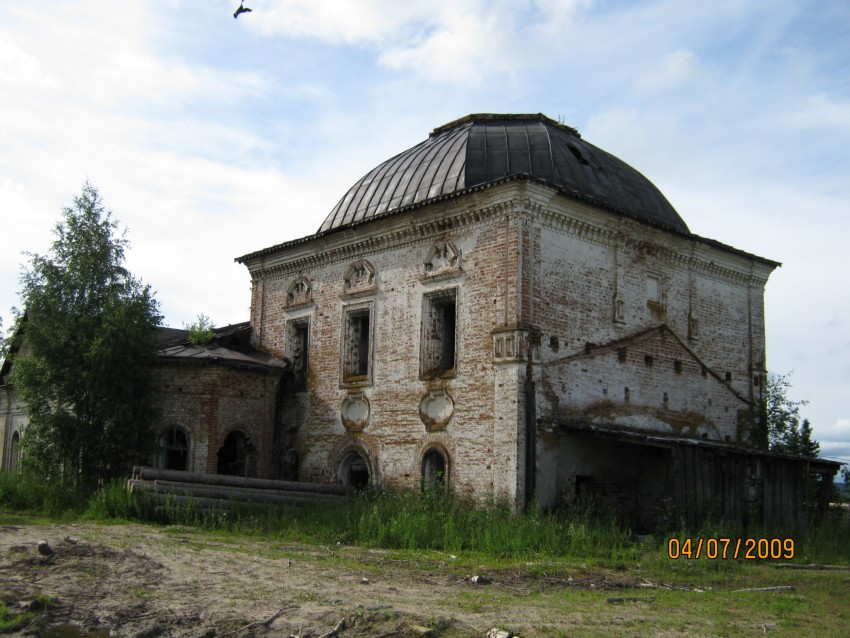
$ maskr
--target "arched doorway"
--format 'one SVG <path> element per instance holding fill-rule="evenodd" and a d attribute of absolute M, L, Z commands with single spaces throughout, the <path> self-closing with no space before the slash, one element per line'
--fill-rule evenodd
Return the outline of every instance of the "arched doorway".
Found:
<path fill-rule="evenodd" d="M 298 481 L 299 473 L 299 455 L 295 449 L 291 449 L 286 452 L 283 460 L 282 479 L 290 481 Z"/>
<path fill-rule="evenodd" d="M 364 457 L 358 452 L 352 451 L 345 456 L 340 466 L 340 479 L 343 485 L 347 485 L 359 489 L 368 487 L 370 483 L 370 475 L 368 463 Z"/>
<path fill-rule="evenodd" d="M 189 449 L 188 437 L 186 433 L 183 429 L 176 427 L 165 429 L 161 434 L 158 440 L 157 461 L 157 466 L 162 469 L 175 470 L 184 471 L 188 469 Z"/>
<path fill-rule="evenodd" d="M 16 430 L 12 435 L 10 445 L 9 472 L 13 473 L 18 471 L 21 453 L 20 433 Z"/>
<path fill-rule="evenodd" d="M 233 430 L 226 438 L 222 446 L 218 451 L 217 473 L 219 474 L 249 477 L 256 476 L 256 451 L 246 434 L 238 430 Z"/>
<path fill-rule="evenodd" d="M 423 455 L 421 471 L 422 473 L 422 490 L 445 487 L 447 480 L 447 458 L 439 448 L 432 447 Z"/>

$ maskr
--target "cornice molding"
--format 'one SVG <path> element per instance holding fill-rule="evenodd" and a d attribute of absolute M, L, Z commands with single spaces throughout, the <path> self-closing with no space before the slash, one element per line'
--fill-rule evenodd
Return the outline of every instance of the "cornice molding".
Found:
<path fill-rule="evenodd" d="M 667 232 L 566 197 L 545 186 L 525 181 L 512 181 L 480 191 L 470 192 L 463 197 L 450 199 L 346 229 L 282 246 L 279 250 L 244 260 L 252 277 L 273 280 L 290 277 L 322 267 L 404 247 L 434 241 L 454 232 L 479 224 L 486 224 L 509 217 L 522 218 L 603 247 L 621 246 L 629 250 L 649 253 L 660 263 L 742 287 L 763 288 L 772 270 L 779 264 L 695 235 L 686 236 Z"/>
<path fill-rule="evenodd" d="M 329 238 L 321 237 L 291 247 L 294 253 L 311 253 L 288 260 L 281 253 L 257 258 L 256 263 L 247 263 L 252 279 L 281 279 L 318 268 L 412 245 L 427 243 L 444 238 L 448 232 L 501 220 L 506 216 L 519 216 L 529 211 L 528 205 L 520 196 L 482 206 L 469 203 L 461 207 L 453 200 L 428 213 L 431 219 L 422 219 L 422 210 L 412 211 L 416 217 L 406 220 L 402 216 L 378 220 L 368 227 L 360 226 L 357 233 L 351 232 L 344 233 L 354 241 L 337 241 L 331 247 Z M 273 261 L 280 262 L 269 265 L 264 264 Z M 281 252 L 290 252 L 283 248 Z"/>

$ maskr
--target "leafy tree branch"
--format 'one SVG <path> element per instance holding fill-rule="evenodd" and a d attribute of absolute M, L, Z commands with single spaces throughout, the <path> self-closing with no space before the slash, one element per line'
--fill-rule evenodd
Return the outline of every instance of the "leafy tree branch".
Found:
<path fill-rule="evenodd" d="M 800 409 L 809 403 L 805 400 L 790 400 L 789 395 L 791 387 L 790 374 L 778 374 L 767 377 L 767 396 L 765 404 L 765 410 L 769 448 L 773 451 L 813 458 L 818 456 L 820 449 L 819 443 L 812 438 L 812 429 L 808 419 L 802 419 L 800 415 Z"/>
<path fill-rule="evenodd" d="M 30 415 L 24 438 L 24 463 L 48 480 L 56 479 L 78 488 L 90 489 L 113 477 L 126 476 L 132 465 L 143 460 L 152 438 L 148 428 L 154 417 L 154 387 L 152 370 L 157 354 L 158 305 L 149 287 L 133 277 L 123 265 L 128 242 L 94 187 L 87 182 L 71 207 L 65 208 L 53 231 L 55 238 L 47 255 L 29 254 L 30 261 L 21 274 L 22 298 L 26 310 L 25 347 L 16 357 L 12 379 Z"/>

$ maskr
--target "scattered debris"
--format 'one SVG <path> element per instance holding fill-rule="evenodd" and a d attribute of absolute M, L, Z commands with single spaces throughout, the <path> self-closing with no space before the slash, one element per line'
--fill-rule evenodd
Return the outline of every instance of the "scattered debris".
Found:
<path fill-rule="evenodd" d="M 711 591 L 711 587 L 700 588 L 686 585 L 679 585 L 664 583 L 655 583 L 646 579 L 641 583 L 637 583 L 636 587 L 642 588 L 659 589 L 664 589 L 680 591 L 690 591 L 698 593 L 704 593 L 707 591 Z"/>
<path fill-rule="evenodd" d="M 617 597 L 608 597 L 607 600 L 608 603 L 617 604 L 621 604 L 627 602 L 648 602 L 650 603 L 655 601 L 655 596 L 619 596 Z"/>
<path fill-rule="evenodd" d="M 850 571 L 850 566 L 811 564 L 804 565 L 784 563 L 774 564 L 773 567 L 780 569 L 814 570 L 835 570 Z"/>
<path fill-rule="evenodd" d="M 269 627 L 285 610 L 300 608 L 298 605 L 288 605 L 287 607 L 283 607 L 269 617 L 263 620 L 253 622 L 233 631 L 217 635 L 217 638 L 224 638 L 227 636 L 235 635 L 250 628 L 261 626 Z"/>
<path fill-rule="evenodd" d="M 346 626 L 345 619 L 341 618 L 337 624 L 334 629 L 318 637 L 319 638 L 333 638 L 338 635 L 340 631 L 344 630 Z"/>
<path fill-rule="evenodd" d="M 778 585 L 775 587 L 749 587 L 746 589 L 737 589 L 731 593 L 735 594 L 739 594 L 743 591 L 793 591 L 797 588 L 792 585 Z"/>

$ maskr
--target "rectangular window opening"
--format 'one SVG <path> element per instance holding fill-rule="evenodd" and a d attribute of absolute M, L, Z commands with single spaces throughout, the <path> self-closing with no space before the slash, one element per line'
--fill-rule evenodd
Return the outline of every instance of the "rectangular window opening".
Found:
<path fill-rule="evenodd" d="M 366 308 L 347 312 L 345 324 L 343 363 L 343 381 L 356 381 L 368 379 L 370 368 L 370 310 Z"/>
<path fill-rule="evenodd" d="M 301 320 L 299 321 L 291 321 L 288 326 L 287 335 L 287 353 L 291 363 L 296 392 L 306 389 L 307 383 L 308 360 L 309 352 L 309 320 Z"/>
<path fill-rule="evenodd" d="M 646 283 L 647 299 L 650 301 L 658 303 L 662 303 L 662 283 L 660 277 L 653 275 L 647 275 Z"/>
<path fill-rule="evenodd" d="M 456 336 L 457 324 L 456 291 L 453 290 L 426 297 L 423 309 L 422 344 L 421 370 L 424 377 L 440 376 L 453 373 L 456 367 Z"/>

